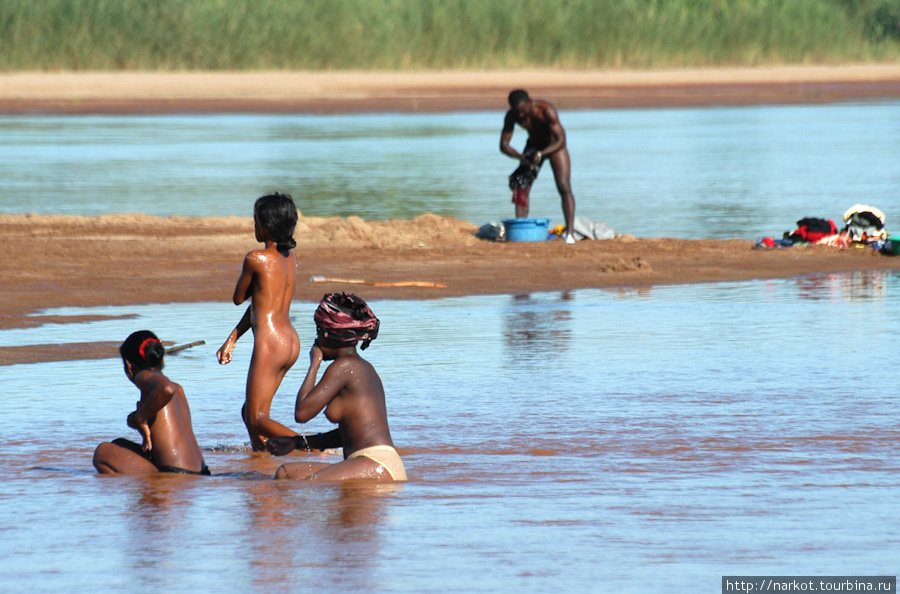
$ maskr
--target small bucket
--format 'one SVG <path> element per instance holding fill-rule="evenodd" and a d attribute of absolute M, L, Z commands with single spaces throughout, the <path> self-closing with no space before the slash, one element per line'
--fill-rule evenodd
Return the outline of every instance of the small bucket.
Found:
<path fill-rule="evenodd" d="M 891 251 L 892 255 L 900 255 L 900 236 L 896 237 L 892 236 L 889 239 Z"/>
<path fill-rule="evenodd" d="M 516 218 L 502 221 L 505 228 L 505 237 L 507 241 L 516 242 L 531 242 L 544 241 L 548 238 L 549 219 Z"/>

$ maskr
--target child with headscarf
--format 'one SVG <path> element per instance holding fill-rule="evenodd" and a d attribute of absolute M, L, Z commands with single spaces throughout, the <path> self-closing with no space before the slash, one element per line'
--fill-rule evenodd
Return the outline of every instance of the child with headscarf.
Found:
<path fill-rule="evenodd" d="M 295 409 L 295 420 L 300 423 L 307 422 L 324 410 L 326 417 L 338 425 L 338 430 L 317 436 L 272 437 L 266 446 L 274 455 L 284 455 L 295 449 L 303 451 L 336 447 L 343 447 L 344 461 L 335 464 L 304 462 L 284 464 L 278 470 L 275 478 L 283 478 L 337 481 L 353 479 L 406 480 L 405 468 L 395 448 L 389 431 L 383 385 L 374 368 L 357 353 L 357 344 L 362 351 L 377 337 L 380 323 L 364 300 L 352 294 L 326 294 L 314 315 L 317 328 L 317 339 L 310 352 L 310 367 L 298 394 Z M 332 361 L 317 384 L 316 376 L 323 360 Z"/>

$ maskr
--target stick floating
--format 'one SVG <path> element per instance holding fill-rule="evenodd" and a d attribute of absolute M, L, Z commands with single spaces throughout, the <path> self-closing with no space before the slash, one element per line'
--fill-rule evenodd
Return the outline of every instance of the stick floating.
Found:
<path fill-rule="evenodd" d="M 169 354 L 178 352 L 197 346 L 206 344 L 204 340 L 196 341 L 186 344 L 173 347 L 165 350 L 165 354 Z"/>
<path fill-rule="evenodd" d="M 439 288 L 447 288 L 447 285 L 426 281 L 410 281 L 388 282 L 374 282 L 361 279 L 351 279 L 333 278 L 321 276 L 312 276 L 309 282 L 318 283 L 332 283 L 355 284 L 360 284 L 368 286 L 383 287 L 416 287 Z"/>

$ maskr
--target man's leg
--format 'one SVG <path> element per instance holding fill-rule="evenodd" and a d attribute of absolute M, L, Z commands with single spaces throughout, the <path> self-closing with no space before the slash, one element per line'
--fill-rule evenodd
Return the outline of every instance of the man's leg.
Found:
<path fill-rule="evenodd" d="M 575 212 L 575 200 L 571 189 L 570 176 L 570 161 L 567 149 L 563 149 L 551 155 L 550 161 L 557 187 L 559 193 L 562 201 L 562 206 L 566 227 L 566 237 L 570 236 L 574 224 Z"/>

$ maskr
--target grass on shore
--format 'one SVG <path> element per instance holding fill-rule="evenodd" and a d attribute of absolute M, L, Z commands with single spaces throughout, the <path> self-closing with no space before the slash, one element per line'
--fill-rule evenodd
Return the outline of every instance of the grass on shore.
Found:
<path fill-rule="evenodd" d="M 900 0 L 546 0 L 538 3 L 519 0 L 1 0 L 0 5 L 0 70 L 83 70 L 436 69 L 549 67 L 554 68 L 645 68 L 894 61 L 900 58 Z"/>

